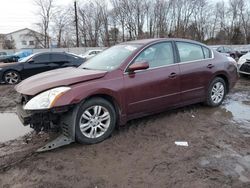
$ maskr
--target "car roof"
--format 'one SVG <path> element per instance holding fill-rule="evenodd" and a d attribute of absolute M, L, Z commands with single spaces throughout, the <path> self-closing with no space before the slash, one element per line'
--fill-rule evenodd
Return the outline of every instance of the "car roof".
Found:
<path fill-rule="evenodd" d="M 129 41 L 121 43 L 122 44 L 133 44 L 146 45 L 157 42 L 166 41 L 177 41 L 186 42 L 195 43 L 200 45 L 207 46 L 204 44 L 193 40 L 178 38 L 155 38 L 151 39 L 145 39 L 139 40 Z"/>
<path fill-rule="evenodd" d="M 43 54 L 69 54 L 65 52 L 37 52 L 35 54 L 37 55 L 40 54 L 38 55 Z"/>
<path fill-rule="evenodd" d="M 87 52 L 99 51 L 103 51 L 100 49 L 94 49 L 86 51 Z"/>

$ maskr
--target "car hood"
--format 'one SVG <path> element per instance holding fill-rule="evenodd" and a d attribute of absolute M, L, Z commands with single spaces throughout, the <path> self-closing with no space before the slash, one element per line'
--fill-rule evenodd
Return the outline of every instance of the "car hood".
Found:
<path fill-rule="evenodd" d="M 242 58 L 247 59 L 250 59 L 250 52 L 244 55 L 240 57 Z"/>
<path fill-rule="evenodd" d="M 17 62 L 11 62 L 9 63 L 0 63 L 0 68 L 2 68 L 12 66 L 17 64 Z"/>
<path fill-rule="evenodd" d="M 15 87 L 16 91 L 23 94 L 28 95 L 35 95 L 43 91 L 53 88 L 61 86 L 67 86 L 78 83 L 103 77 L 107 72 L 108 71 L 93 70 L 89 70 L 78 68 L 69 67 L 69 68 L 56 69 L 56 70 L 49 71 L 33 76 L 23 81 Z"/>

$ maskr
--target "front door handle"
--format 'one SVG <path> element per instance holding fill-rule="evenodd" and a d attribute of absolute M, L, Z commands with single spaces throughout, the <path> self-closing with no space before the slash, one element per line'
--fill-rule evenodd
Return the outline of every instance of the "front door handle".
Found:
<path fill-rule="evenodd" d="M 174 78 L 178 75 L 174 72 L 172 72 L 169 76 L 169 78 Z"/>
<path fill-rule="evenodd" d="M 208 68 L 210 69 L 214 67 L 214 65 L 212 64 L 208 64 L 207 67 Z"/>

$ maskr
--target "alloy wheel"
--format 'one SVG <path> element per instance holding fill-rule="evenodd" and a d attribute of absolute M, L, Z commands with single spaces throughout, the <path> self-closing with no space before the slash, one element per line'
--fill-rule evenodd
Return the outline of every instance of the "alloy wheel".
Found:
<path fill-rule="evenodd" d="M 97 138 L 102 136 L 108 129 L 110 125 L 111 117 L 111 116 L 108 110 L 104 107 L 99 105 L 94 105 L 96 106 L 92 106 L 85 110 L 81 116 L 80 120 L 79 125 L 81 132 L 85 137 L 90 138 Z"/>
<path fill-rule="evenodd" d="M 212 101 L 216 104 L 218 104 L 222 101 L 224 96 L 225 90 L 223 83 L 219 82 L 217 82 L 213 85 L 211 93 L 211 97 Z"/>
<path fill-rule="evenodd" d="M 15 84 L 19 82 L 19 77 L 18 73 L 12 71 L 5 74 L 5 82 L 9 84 Z"/>

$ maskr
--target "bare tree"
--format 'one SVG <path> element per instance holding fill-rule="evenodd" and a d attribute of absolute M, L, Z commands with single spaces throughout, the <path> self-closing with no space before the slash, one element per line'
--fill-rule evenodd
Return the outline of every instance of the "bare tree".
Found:
<path fill-rule="evenodd" d="M 51 17 L 53 13 L 54 5 L 55 0 L 34 0 L 35 4 L 38 8 L 38 15 L 40 19 L 40 22 L 36 24 L 40 29 L 41 30 L 43 35 L 44 35 L 44 42 L 43 46 L 46 48 L 50 47 L 49 46 L 49 35 L 48 31 L 50 22 L 51 21 Z"/>
<path fill-rule="evenodd" d="M 90 2 L 80 5 L 79 10 L 79 29 L 84 39 L 85 46 L 90 46 L 92 47 L 99 46 L 100 29 L 101 29 L 102 24 L 101 11 L 102 7 L 101 7 L 99 2 L 97 0 L 95 1 Z"/>
<path fill-rule="evenodd" d="M 53 15 L 52 19 L 51 19 L 53 22 L 53 33 L 56 33 L 57 45 L 57 47 L 66 47 L 65 45 L 66 33 L 70 32 L 71 28 L 72 18 L 72 14 L 69 13 L 71 12 L 70 8 L 64 7 L 58 7 Z"/>
<path fill-rule="evenodd" d="M 113 6 L 113 10 L 114 20 L 115 18 L 121 27 L 122 31 L 122 40 L 124 43 L 125 39 L 125 16 L 126 16 L 124 8 L 122 5 L 122 1 L 120 0 L 111 0 L 111 2 Z"/>
<path fill-rule="evenodd" d="M 15 46 L 15 42 L 12 37 L 8 38 L 6 36 L 2 36 L 3 45 L 2 43 L 3 49 L 15 49 L 16 47 Z"/>
<path fill-rule="evenodd" d="M 144 38 L 165 37 L 178 37 L 194 39 L 200 41 L 214 44 L 219 43 L 231 44 L 232 43 L 250 43 L 250 1 L 246 0 L 221 0 L 217 3 L 213 1 L 205 0 L 96 0 L 90 1 L 81 1 L 78 8 L 79 18 L 79 32 L 80 42 L 82 46 L 97 46 L 101 45 L 108 46 L 124 41 Z M 57 40 L 58 47 L 75 44 L 75 35 L 72 31 L 74 16 L 70 8 L 64 7 L 55 12 L 54 3 L 55 0 L 35 0 L 36 4 L 39 8 L 39 13 L 40 21 L 38 24 L 44 36 L 42 41 L 44 47 L 49 47 L 49 40 L 48 29 L 53 25 L 53 32 Z"/>
<path fill-rule="evenodd" d="M 242 29 L 244 34 L 244 43 L 246 44 L 250 43 L 250 4 L 249 0 L 247 3 L 245 0 L 239 0 L 238 3 L 239 9 L 239 13 L 242 24 L 240 25 L 242 25 Z"/>

